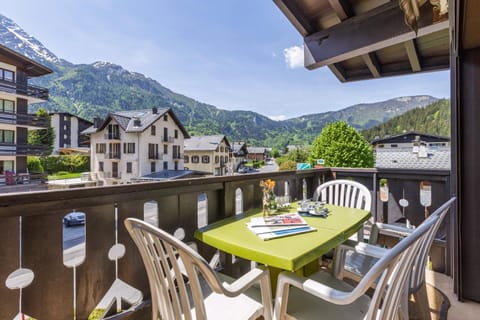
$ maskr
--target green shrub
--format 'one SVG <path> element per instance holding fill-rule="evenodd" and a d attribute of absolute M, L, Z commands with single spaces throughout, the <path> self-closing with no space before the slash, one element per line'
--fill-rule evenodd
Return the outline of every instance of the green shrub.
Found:
<path fill-rule="evenodd" d="M 45 171 L 51 174 L 63 171 L 70 172 L 82 172 L 89 171 L 90 167 L 90 157 L 83 155 L 59 155 L 61 156 L 54 155 L 40 158 L 41 163 Z"/>
<path fill-rule="evenodd" d="M 44 169 L 42 165 L 39 157 L 34 156 L 31 156 L 27 157 L 27 165 L 29 172 L 42 173 L 44 172 Z"/>
<path fill-rule="evenodd" d="M 280 171 L 289 170 L 296 170 L 296 163 L 295 161 L 287 160 L 285 161 L 284 161 L 279 165 L 279 169 Z"/>
<path fill-rule="evenodd" d="M 57 172 L 57 174 L 58 176 L 67 175 L 70 173 L 66 171 L 61 171 Z"/>

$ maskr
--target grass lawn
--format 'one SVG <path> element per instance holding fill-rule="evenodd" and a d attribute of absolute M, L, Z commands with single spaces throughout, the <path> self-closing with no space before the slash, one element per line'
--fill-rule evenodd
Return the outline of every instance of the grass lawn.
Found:
<path fill-rule="evenodd" d="M 81 173 L 61 173 L 63 174 L 58 174 L 48 175 L 48 180 L 56 180 L 65 179 L 80 178 Z"/>

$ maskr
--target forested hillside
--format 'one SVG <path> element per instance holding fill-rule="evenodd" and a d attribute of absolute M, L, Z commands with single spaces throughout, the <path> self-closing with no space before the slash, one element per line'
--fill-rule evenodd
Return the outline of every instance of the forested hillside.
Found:
<path fill-rule="evenodd" d="M 383 137 L 386 135 L 391 135 L 400 134 L 404 132 L 413 131 L 450 137 L 450 120 L 451 116 L 450 107 L 450 101 L 446 99 L 441 99 L 425 107 L 418 108 L 408 111 L 401 115 L 393 118 L 384 123 L 369 129 L 362 131 L 362 133 L 367 140 L 367 141 L 371 141 L 376 137 Z"/>

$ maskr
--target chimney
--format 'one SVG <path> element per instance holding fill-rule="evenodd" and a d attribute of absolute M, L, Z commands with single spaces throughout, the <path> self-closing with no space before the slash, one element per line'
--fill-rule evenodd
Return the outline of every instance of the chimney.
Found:
<path fill-rule="evenodd" d="M 101 125 L 103 121 L 100 117 L 96 116 L 98 117 L 94 117 L 94 128 L 99 128 Z"/>
<path fill-rule="evenodd" d="M 158 108 L 156 107 L 152 107 L 152 114 L 158 114 Z"/>

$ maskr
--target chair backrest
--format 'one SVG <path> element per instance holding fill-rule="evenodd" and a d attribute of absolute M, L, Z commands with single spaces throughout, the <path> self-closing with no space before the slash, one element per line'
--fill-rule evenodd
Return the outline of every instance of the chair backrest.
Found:
<path fill-rule="evenodd" d="M 396 315 L 401 297 L 409 279 L 412 265 L 422 245 L 429 237 L 433 231 L 433 227 L 440 218 L 439 214 L 431 217 L 428 219 L 412 233 L 403 239 L 375 264 L 352 291 L 352 296 L 358 296 L 362 294 L 378 279 L 368 312 L 365 319 L 381 319 L 385 320 L 394 319 Z"/>
<path fill-rule="evenodd" d="M 454 196 L 433 212 L 422 224 L 427 222 L 431 218 L 435 216 L 440 217 L 432 227 L 432 230 L 429 234 L 429 236 L 425 242 L 423 242 L 418 254 L 415 259 L 414 264 L 412 271 L 410 283 L 410 292 L 415 292 L 422 286 L 425 279 L 425 270 L 427 262 L 428 255 L 433 242 L 435 238 L 437 232 L 441 224 L 450 208 L 456 200 Z"/>
<path fill-rule="evenodd" d="M 155 318 L 166 320 L 187 319 L 206 319 L 206 313 L 202 288 L 199 277 L 200 274 L 213 292 L 225 294 L 221 283 L 216 274 L 211 268 L 206 260 L 186 244 L 160 229 L 154 227 L 138 219 L 129 218 L 124 221 L 126 227 L 138 248 L 142 257 L 147 272 L 152 298 L 152 312 Z M 184 282 L 183 273 L 187 274 L 189 283 Z M 193 306 L 195 310 L 195 316 L 190 313 Z"/>
<path fill-rule="evenodd" d="M 370 211 L 372 200 L 371 194 L 367 187 L 360 183 L 349 180 L 337 179 L 339 180 L 332 180 L 319 185 L 313 195 L 313 200 L 318 201 L 324 201 L 330 204 L 353 208 L 361 209 Z"/>

